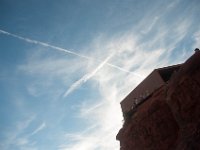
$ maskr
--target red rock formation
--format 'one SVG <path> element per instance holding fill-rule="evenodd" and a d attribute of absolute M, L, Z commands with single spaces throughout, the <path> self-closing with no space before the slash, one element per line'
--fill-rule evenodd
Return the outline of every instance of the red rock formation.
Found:
<path fill-rule="evenodd" d="M 137 107 L 135 111 L 129 114 L 125 121 L 122 129 L 118 132 L 117 138 L 120 142 L 121 150 L 200 150 L 200 51 L 196 51 L 194 55 L 187 60 L 181 67 L 177 73 L 173 75 L 168 84 L 164 85 L 155 91 L 144 103 Z"/>

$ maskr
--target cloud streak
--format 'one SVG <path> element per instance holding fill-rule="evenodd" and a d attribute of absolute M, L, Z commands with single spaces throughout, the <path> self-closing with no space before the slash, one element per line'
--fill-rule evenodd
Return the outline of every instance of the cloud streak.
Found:
<path fill-rule="evenodd" d="M 131 77 L 131 74 L 116 73 L 116 70 L 109 69 L 105 68 L 93 77 L 93 81 L 98 82 L 98 89 L 101 94 L 101 96 L 96 103 L 90 104 L 89 102 L 85 104 L 81 105 L 80 112 L 79 111 L 80 118 L 88 119 L 93 127 L 95 124 L 97 127 L 96 129 L 85 133 L 80 132 L 71 134 L 70 136 L 66 137 L 66 141 L 73 139 L 72 140 L 73 144 L 62 145 L 57 149 L 62 150 L 76 150 L 80 149 L 87 150 L 92 150 L 96 149 L 103 150 L 108 150 L 112 149 L 115 150 L 119 149 L 119 142 L 115 141 L 115 137 L 121 126 L 122 115 L 119 103 L 139 82 L 140 79 Z M 94 43 L 94 47 L 99 46 L 99 50 L 104 50 L 104 54 L 107 49 L 105 48 L 112 44 L 113 46 L 110 51 L 115 53 L 118 48 L 119 43 L 122 45 L 119 50 L 117 59 L 111 59 L 116 64 L 129 69 L 134 67 L 136 71 L 145 76 L 149 74 L 154 68 L 156 68 L 169 65 L 171 62 L 168 57 L 174 53 L 174 49 L 181 40 L 186 36 L 184 32 L 188 27 L 186 22 L 181 22 L 182 24 L 181 29 L 176 27 L 173 31 L 174 35 L 173 41 L 167 42 L 171 39 L 167 36 L 171 34 L 171 29 L 170 31 L 164 23 L 162 27 L 159 32 L 154 33 L 154 37 L 153 40 L 148 40 L 144 42 L 143 39 L 139 42 L 134 42 L 133 38 L 128 35 L 132 32 L 126 34 L 119 42 L 118 38 L 110 40 L 99 40 L 98 43 Z M 155 22 L 153 26 L 147 31 L 150 32 L 157 27 Z M 173 63 L 175 64 L 181 62 L 180 59 L 175 59 Z M 168 26 L 170 29 L 177 25 L 175 24 Z M 193 38 L 198 39 L 198 34 L 195 34 Z M 140 36 L 140 34 L 135 34 L 136 38 Z M 180 58 L 185 57 L 179 55 Z M 130 42 L 126 42 L 130 39 Z M 133 30 L 132 36 L 134 32 Z M 131 50 L 129 53 L 129 49 Z"/>
<path fill-rule="evenodd" d="M 35 135 L 36 134 L 40 131 L 44 129 L 46 127 L 46 123 L 44 121 L 42 124 L 31 133 L 31 135 Z"/>
<path fill-rule="evenodd" d="M 6 133 L 5 134 L 7 138 L 4 140 L 0 141 L 0 149 L 9 150 L 12 145 L 14 145 L 18 147 L 25 144 L 28 144 L 28 139 L 24 137 L 23 139 L 19 137 L 23 134 L 24 130 L 26 130 L 36 118 L 36 117 L 35 113 L 34 115 L 30 115 L 27 119 L 23 120 L 20 120 L 20 121 L 16 123 L 16 125 L 13 130 L 10 131 Z"/>
<path fill-rule="evenodd" d="M 35 40 L 33 40 L 29 38 L 24 37 L 14 34 L 8 32 L 3 30 L 0 30 L 0 33 L 10 36 L 14 37 L 29 43 L 40 45 L 46 47 L 47 47 L 63 52 L 70 54 L 86 59 L 91 60 L 92 58 L 82 55 L 79 54 L 66 49 L 55 46 L 42 42 Z"/>
<path fill-rule="evenodd" d="M 150 10 L 146 9 L 142 12 L 140 8 L 132 9 L 131 5 L 126 7 L 127 12 L 120 13 L 120 18 L 114 20 L 119 25 L 112 22 L 112 31 L 106 23 L 106 30 L 101 30 L 91 34 L 91 38 L 86 36 L 87 40 L 82 41 L 83 36 L 83 32 L 77 34 L 73 31 L 73 38 L 82 42 L 89 42 L 82 45 L 85 52 L 62 48 L 49 44 L 27 38 L 1 30 L 2 37 L 7 36 L 16 40 L 20 40 L 33 46 L 39 46 L 39 49 L 30 49 L 28 55 L 23 62 L 18 65 L 15 78 L 21 77 L 26 78 L 26 82 L 19 81 L 20 87 L 26 85 L 28 94 L 21 88 L 16 87 L 16 91 L 12 90 L 11 93 L 18 103 L 20 102 L 19 113 L 27 114 L 26 110 L 37 114 L 38 119 L 32 120 L 22 118 L 20 123 L 14 124 L 17 128 L 7 127 L 1 131 L 5 132 L 5 140 L 0 140 L 0 149 L 8 150 L 13 149 L 29 150 L 46 149 L 51 150 L 55 149 L 62 150 L 120 150 L 119 141 L 116 141 L 116 135 L 123 123 L 120 102 L 139 82 L 155 68 L 165 66 L 182 62 L 183 58 L 187 57 L 190 52 L 188 46 L 192 43 L 189 39 L 193 37 L 193 45 L 199 45 L 200 35 L 199 28 L 195 30 L 193 22 L 187 14 L 194 13 L 195 7 L 179 7 L 179 0 L 168 5 L 162 5 L 166 3 L 158 2 L 148 6 Z M 91 87 L 87 89 L 89 92 L 79 92 L 77 89 L 85 85 L 89 80 Z M 65 55 L 44 55 L 44 48 L 60 53 Z M 111 16 L 105 15 L 113 20 L 118 11 L 118 6 L 109 7 L 110 11 L 116 8 Z M 72 96 L 72 92 L 77 95 L 74 100 L 67 101 L 63 101 L 65 96 Z M 138 21 L 135 17 L 137 16 L 137 9 L 145 15 L 139 15 Z M 68 31 L 65 26 L 64 30 L 59 25 L 59 30 Z M 174 12 L 176 12 L 176 18 L 173 20 Z M 66 59 L 66 54 L 72 57 Z M 21 92 L 20 97 L 15 94 Z M 107 56 L 110 54 L 116 54 L 113 56 Z M 184 14 L 178 15 L 179 11 Z M 127 13 L 130 7 L 131 12 Z M 130 23 L 130 28 L 126 26 Z M 88 32 L 83 26 L 84 31 Z M 65 36 L 63 33 L 59 36 Z M 51 125 L 47 124 L 51 121 Z M 44 120 L 41 122 L 37 121 Z"/>
<path fill-rule="evenodd" d="M 96 74 L 108 61 L 108 60 L 113 56 L 111 55 L 109 56 L 95 69 L 90 73 L 89 73 L 85 75 L 81 78 L 72 84 L 68 90 L 67 90 L 63 96 L 64 97 L 66 97 L 76 89 L 82 85 L 82 84 L 86 82 Z"/>
<path fill-rule="evenodd" d="M 79 57 L 82 58 L 89 60 L 95 60 L 97 62 L 101 62 L 101 60 L 95 59 L 94 58 L 83 55 L 80 54 L 66 49 L 59 47 L 51 45 L 50 44 L 39 41 L 24 37 L 8 32 L 0 29 L 0 33 L 16 38 L 24 41 L 30 43 L 43 46 L 46 47 L 48 47 L 56 50 L 59 51 L 74 55 Z M 143 78 L 138 74 L 134 73 L 128 70 L 124 69 L 120 67 L 109 63 L 104 63 L 109 66 L 117 69 L 124 72 L 133 74 L 134 75 Z"/>

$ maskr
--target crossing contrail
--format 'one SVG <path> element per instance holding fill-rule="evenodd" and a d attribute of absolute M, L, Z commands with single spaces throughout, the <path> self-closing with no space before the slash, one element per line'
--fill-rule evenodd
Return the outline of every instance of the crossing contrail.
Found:
<path fill-rule="evenodd" d="M 16 38 L 24 41 L 30 43 L 43 46 L 46 47 L 48 47 L 56 50 L 59 51 L 67 53 L 73 55 L 89 60 L 94 60 L 98 62 L 102 62 L 101 60 L 95 59 L 91 57 L 86 56 L 72 51 L 70 50 L 69 50 L 59 47 L 46 43 L 39 41 L 24 37 L 8 32 L 0 29 L 0 33 Z M 120 67 L 107 62 L 106 64 L 105 62 L 106 65 L 124 72 L 132 74 L 135 76 L 140 77 L 138 78 L 143 78 L 140 74 L 134 73 L 130 71 Z"/>
<path fill-rule="evenodd" d="M 75 55 L 82 58 L 86 59 L 91 60 L 92 58 L 82 55 L 66 49 L 55 46 L 42 42 L 30 39 L 30 38 L 23 37 L 18 35 L 7 32 L 3 30 L 0 30 L 0 33 L 5 34 L 9 36 L 11 36 L 17 38 L 26 42 L 34 44 L 39 45 L 46 47 L 48 47 L 59 51 L 68 53 L 69 54 Z"/>
<path fill-rule="evenodd" d="M 83 84 L 86 82 L 96 74 L 108 61 L 112 56 L 111 54 L 109 57 L 108 57 L 102 62 L 96 67 L 98 68 L 96 68 L 91 72 L 86 74 L 78 80 L 72 84 L 68 90 L 67 90 L 63 96 L 64 97 L 68 96 L 69 94 L 78 88 Z"/>

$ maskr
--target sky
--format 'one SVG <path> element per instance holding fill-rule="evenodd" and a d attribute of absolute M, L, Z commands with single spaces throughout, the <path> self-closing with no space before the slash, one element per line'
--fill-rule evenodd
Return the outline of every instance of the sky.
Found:
<path fill-rule="evenodd" d="M 0 102 L 0 150 L 103 150 L 119 150 L 119 141 L 116 141 L 116 135 L 123 124 L 123 120 L 120 103 L 144 78 L 156 68 L 175 64 L 182 63 L 193 54 L 196 47 L 200 47 L 200 18 L 199 16 L 200 0 L 194 0 L 101 0 L 0 0 L 0 89 L 1 93 Z"/>

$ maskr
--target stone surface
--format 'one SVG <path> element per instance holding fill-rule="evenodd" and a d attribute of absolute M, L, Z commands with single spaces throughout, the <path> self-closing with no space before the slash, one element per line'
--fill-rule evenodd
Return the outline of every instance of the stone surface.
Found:
<path fill-rule="evenodd" d="M 194 55 L 187 60 L 181 67 L 177 73 L 173 75 L 168 84 L 163 86 L 154 92 L 143 104 L 139 106 L 135 112 L 128 116 L 125 121 L 122 129 L 118 132 L 117 138 L 120 142 L 121 150 L 200 150 L 200 52 L 196 51 Z"/>

